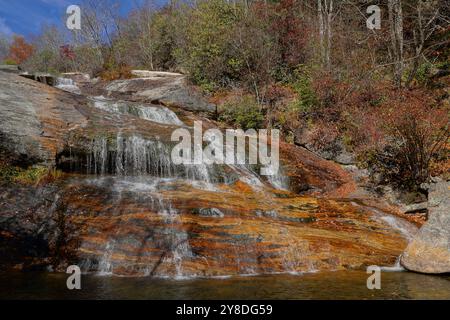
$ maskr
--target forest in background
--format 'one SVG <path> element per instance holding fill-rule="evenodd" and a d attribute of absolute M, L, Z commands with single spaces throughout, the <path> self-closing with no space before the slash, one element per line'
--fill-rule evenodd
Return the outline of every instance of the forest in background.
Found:
<path fill-rule="evenodd" d="M 62 21 L 60 26 L 45 25 L 37 36 L 29 39 L 17 35 L 12 38 L 0 36 L 0 59 L 7 64 L 19 64 L 24 70 L 54 73 L 85 72 L 107 81 L 130 78 L 132 69 L 143 69 L 182 72 L 211 101 L 219 106 L 218 121 L 240 128 L 278 128 L 286 141 L 303 146 L 327 158 L 335 159 L 343 153 L 351 153 L 359 167 L 368 168 L 375 183 L 394 185 L 400 189 L 416 191 L 433 175 L 450 178 L 449 136 L 450 88 L 450 0 L 381 0 L 377 1 L 351 0 L 233 0 L 170 1 L 164 6 L 156 6 L 151 0 L 139 5 L 125 17 L 119 14 L 120 8 L 114 0 L 86 0 L 82 5 L 81 31 L 68 31 Z M 381 29 L 370 30 L 366 24 L 369 15 L 366 10 L 371 4 L 381 7 Z"/>

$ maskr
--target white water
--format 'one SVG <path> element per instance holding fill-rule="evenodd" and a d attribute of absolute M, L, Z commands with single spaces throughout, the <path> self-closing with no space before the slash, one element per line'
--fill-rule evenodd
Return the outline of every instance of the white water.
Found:
<path fill-rule="evenodd" d="M 114 252 L 115 242 L 113 239 L 112 241 L 108 241 L 106 246 L 104 250 L 104 253 L 99 263 L 98 271 L 99 275 L 105 276 L 114 274 L 113 273 L 113 265 L 111 259 Z"/>
<path fill-rule="evenodd" d="M 127 114 L 139 117 L 139 118 L 157 123 L 169 125 L 184 126 L 184 124 L 173 111 L 163 106 L 156 106 L 140 104 L 132 104 L 125 102 L 111 100 L 106 98 L 102 96 L 99 96 L 92 99 L 94 107 L 99 109 L 113 113 Z"/>
<path fill-rule="evenodd" d="M 394 229 L 399 231 L 408 242 L 412 241 L 419 229 L 411 223 L 405 220 L 395 216 L 387 214 L 375 208 L 371 208 L 371 212 L 374 219 Z M 401 257 L 402 256 L 398 257 L 394 266 L 388 267 L 382 267 L 381 270 L 389 272 L 395 272 L 406 271 L 401 265 Z M 362 207 L 358 204 L 352 201 L 352 204 L 358 207 Z"/>
<path fill-rule="evenodd" d="M 163 266 L 166 265 L 174 271 L 175 279 L 183 279 L 187 278 L 186 273 L 183 269 L 183 265 L 186 260 L 193 257 L 192 249 L 189 244 L 189 236 L 187 232 L 182 229 L 182 221 L 181 216 L 177 209 L 173 207 L 171 202 L 163 198 L 160 192 L 166 186 L 177 181 L 176 179 L 162 178 L 164 179 L 155 178 L 149 179 L 142 176 L 138 177 L 101 177 L 84 181 L 97 186 L 107 187 L 120 195 L 125 192 L 134 194 L 141 201 L 145 201 L 153 211 L 160 215 L 167 226 L 163 237 L 161 241 L 161 246 L 167 253 L 163 260 Z M 99 276 L 110 275 L 114 274 L 114 264 L 112 260 L 116 244 L 116 240 L 110 240 L 105 247 L 104 253 L 99 262 L 98 271 Z M 144 275 L 150 276 L 153 268 L 153 264 L 144 269 Z"/>
<path fill-rule="evenodd" d="M 158 107 L 143 106 L 139 106 L 140 118 L 163 124 L 171 124 L 181 126 L 185 125 L 177 116 L 174 112 L 169 109 L 165 107 L 158 106 Z"/>
<path fill-rule="evenodd" d="M 401 257 L 402 256 L 398 257 L 394 266 L 390 267 L 381 267 L 381 270 L 385 272 L 401 272 L 407 270 L 401 266 Z"/>
<path fill-rule="evenodd" d="M 191 181 L 204 182 L 204 184 L 197 184 L 200 188 L 208 190 L 216 190 L 215 184 L 220 182 L 227 183 L 231 183 L 238 179 L 252 187 L 256 191 L 260 191 L 264 188 L 264 184 L 259 176 L 247 166 L 243 165 L 231 165 L 228 167 L 231 172 L 224 171 L 224 168 L 216 165 L 197 164 L 187 165 L 175 165 L 171 158 L 171 146 L 163 144 L 161 141 L 145 139 L 137 135 L 127 136 L 120 133 L 114 138 L 98 137 L 94 138 L 88 147 L 90 151 L 86 162 L 87 173 L 100 175 L 111 174 L 122 176 L 143 176 L 148 175 L 160 178 L 179 178 Z M 273 187 L 280 189 L 286 189 L 284 179 L 280 174 L 272 180 L 268 179 L 271 183 Z"/>
<path fill-rule="evenodd" d="M 68 78 L 57 78 L 55 87 L 61 90 L 77 94 L 81 94 L 81 90 L 80 89 L 75 83 L 72 79 Z"/>
<path fill-rule="evenodd" d="M 410 223 L 397 217 L 393 216 L 388 216 L 386 215 L 379 218 L 389 225 L 393 228 L 400 231 L 405 237 L 408 241 L 411 241 L 414 237 L 417 232 L 417 228 Z"/>
<path fill-rule="evenodd" d="M 408 242 L 412 241 L 414 237 L 418 230 L 417 228 L 410 223 L 394 216 L 389 216 L 385 215 L 380 217 L 380 219 L 396 230 L 400 231 L 408 241 Z M 405 270 L 401 264 L 401 257 L 402 256 L 398 257 L 394 266 L 390 267 L 382 267 L 381 270 L 387 272 L 400 272 Z"/>
<path fill-rule="evenodd" d="M 121 197 L 123 194 L 147 204 L 150 212 L 159 214 L 166 227 L 162 227 L 162 239 L 158 246 L 166 252 L 162 262 L 165 267 L 173 271 L 176 279 L 182 279 L 193 276 L 185 267 L 186 263 L 194 256 L 190 245 L 188 232 L 183 230 L 183 221 L 180 213 L 171 200 L 164 196 L 163 190 L 180 187 L 195 188 L 219 193 L 219 183 L 232 183 L 237 180 L 241 180 L 256 190 L 261 191 L 269 183 L 275 188 L 286 189 L 286 180 L 280 171 L 263 179 L 249 166 L 243 165 L 231 165 L 224 170 L 215 165 L 174 165 L 171 159 L 171 146 L 156 139 L 151 140 L 136 134 L 119 133 L 115 136 L 96 137 L 87 145 L 90 151 L 86 161 L 86 169 L 88 174 L 98 175 L 87 182 L 107 188 Z M 92 105 L 96 108 L 112 113 L 125 114 L 154 122 L 163 124 L 180 126 L 184 125 L 172 111 L 164 107 L 133 104 L 125 102 L 115 101 L 101 96 L 92 98 Z M 119 249 L 120 238 L 108 242 L 104 249 L 104 253 L 99 262 L 98 271 L 101 275 L 109 275 L 114 273 L 114 263 L 112 259 L 116 245 Z M 256 257 L 255 248 L 252 242 L 243 244 L 250 257 Z M 257 274 L 257 270 L 249 267 L 242 267 L 241 273 L 248 274 Z M 154 266 L 150 265 L 143 268 L 149 276 Z M 286 262 L 286 271 L 294 270 L 295 266 Z M 225 214 L 217 210 L 217 219 L 223 218 Z M 248 264 L 251 266 L 258 265 L 256 260 Z M 240 259 L 249 259 L 245 255 Z M 236 261 L 239 266 L 241 261 Z"/>
<path fill-rule="evenodd" d="M 283 175 L 280 168 L 276 171 L 271 167 L 270 166 L 271 174 L 272 175 L 268 175 L 267 178 L 269 182 L 275 189 L 284 190 L 288 190 L 288 185 L 287 176 Z"/>

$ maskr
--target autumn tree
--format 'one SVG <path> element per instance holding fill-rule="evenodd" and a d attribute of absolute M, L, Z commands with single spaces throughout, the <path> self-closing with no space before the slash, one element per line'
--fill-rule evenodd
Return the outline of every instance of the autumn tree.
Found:
<path fill-rule="evenodd" d="M 23 64 L 24 68 L 30 71 L 53 72 L 64 72 L 72 68 L 72 62 L 65 58 L 60 53 L 60 49 L 66 42 L 65 36 L 61 30 L 54 25 L 42 25 L 40 34 L 32 37 L 30 41 L 34 48 L 33 55 Z"/>
<path fill-rule="evenodd" d="M 15 63 L 19 65 L 21 64 L 31 57 L 34 52 L 34 46 L 26 42 L 24 38 L 20 36 L 14 36 L 13 42 L 12 43 L 9 49 L 9 54 L 8 58 L 15 62 Z"/>
<path fill-rule="evenodd" d="M 317 5 L 319 25 L 319 34 L 321 52 L 322 64 L 328 69 L 332 68 L 331 67 L 332 41 L 333 35 L 333 21 L 336 15 L 337 9 L 337 3 L 333 0 L 317 0 Z"/>

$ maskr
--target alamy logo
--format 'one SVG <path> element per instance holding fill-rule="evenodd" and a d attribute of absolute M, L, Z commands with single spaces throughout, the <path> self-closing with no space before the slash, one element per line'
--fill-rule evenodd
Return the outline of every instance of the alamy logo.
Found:
<path fill-rule="evenodd" d="M 67 8 L 66 13 L 68 16 L 66 23 L 67 28 L 70 30 L 81 30 L 81 10 L 79 6 L 77 5 L 71 5 Z"/>
<path fill-rule="evenodd" d="M 367 287 L 370 291 L 375 289 L 380 290 L 381 288 L 381 268 L 378 266 L 369 266 L 367 269 L 367 274 L 371 274 L 372 275 L 368 277 L 367 282 Z"/>
<path fill-rule="evenodd" d="M 230 129 L 226 130 L 225 137 L 221 130 L 215 129 L 209 129 L 203 135 L 202 124 L 201 120 L 194 123 L 194 137 L 192 141 L 191 131 L 185 128 L 181 128 L 174 131 L 171 138 L 173 142 L 180 142 L 173 149 L 171 154 L 172 162 L 176 165 L 199 165 L 203 164 L 210 165 L 216 164 L 239 165 L 261 165 L 260 174 L 265 176 L 276 175 L 279 169 L 279 143 L 280 135 L 279 130 L 274 129 L 270 130 L 270 144 L 268 137 L 269 131 L 264 129 L 260 130 L 249 129 L 245 132 L 240 129 Z M 203 142 L 209 143 L 203 148 Z"/>
<path fill-rule="evenodd" d="M 72 274 L 68 278 L 66 282 L 67 288 L 70 290 L 81 290 L 81 271 L 79 267 L 75 265 L 73 265 L 68 267 L 66 273 L 68 274 Z"/>
<path fill-rule="evenodd" d="M 368 29 L 373 30 L 377 29 L 377 30 L 381 29 L 381 10 L 379 6 L 377 5 L 372 5 L 368 7 L 366 12 L 370 15 L 366 21 L 367 27 Z"/>

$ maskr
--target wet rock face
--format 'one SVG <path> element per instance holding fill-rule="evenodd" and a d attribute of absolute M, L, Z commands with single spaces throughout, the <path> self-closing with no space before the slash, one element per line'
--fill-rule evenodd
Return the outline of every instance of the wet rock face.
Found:
<path fill-rule="evenodd" d="M 68 239 L 76 236 L 76 232 L 66 222 L 63 214 L 64 208 L 59 200 L 57 185 L 48 185 L 36 188 L 18 185 L 8 185 L 1 183 L 0 188 L 0 270 L 8 269 L 31 270 L 45 270 L 50 266 L 63 264 L 66 259 L 71 257 L 71 252 L 67 245 Z"/>
<path fill-rule="evenodd" d="M 8 264 L 25 270 L 48 267 L 62 272 L 67 265 L 78 264 L 87 272 L 134 276 L 204 277 L 229 275 L 301 272 L 358 268 L 368 265 L 393 265 L 407 241 L 406 237 L 381 219 L 360 210 L 349 203 L 300 197 L 290 194 L 280 197 L 268 189 L 257 192 L 239 182 L 232 185 L 217 185 L 214 191 L 208 190 L 207 186 L 183 180 L 146 177 L 96 177 L 73 177 L 56 187 L 39 191 L 21 189 L 14 192 L 3 192 L 1 229 L 2 251 L 8 256 L 12 252 L 18 252 Z M 24 200 L 14 203 L 15 196 Z"/>
<path fill-rule="evenodd" d="M 401 261 L 403 266 L 409 270 L 424 273 L 438 274 L 443 273 L 450 273 L 450 182 L 446 181 L 440 181 L 431 185 L 429 192 L 429 199 L 428 206 L 429 218 L 428 222 L 424 225 L 415 238 L 409 245 L 403 255 Z"/>
<path fill-rule="evenodd" d="M 289 179 L 289 190 L 299 194 L 324 195 L 335 197 L 342 197 L 352 192 L 356 188 L 355 183 L 340 165 L 323 159 L 303 148 L 297 147 L 290 144 L 280 143 L 280 158 L 283 164 L 285 174 Z"/>
<path fill-rule="evenodd" d="M 0 72 L 0 133 L 2 157 L 7 157 L 10 162 L 26 165 L 36 163 L 42 163 L 50 165 L 55 163 L 55 155 L 64 148 L 66 138 L 69 131 L 84 124 L 87 119 L 76 109 L 77 105 L 82 104 L 83 100 L 78 100 L 70 95 L 40 83 L 11 74 Z"/>
<path fill-rule="evenodd" d="M 150 102 L 163 105 L 181 108 L 190 111 L 212 113 L 216 113 L 216 106 L 205 101 L 200 94 L 188 86 L 184 75 L 178 74 L 152 72 L 143 74 L 138 73 L 146 77 L 126 80 L 119 80 L 108 83 L 99 83 L 95 85 L 90 85 L 84 86 L 84 91 L 91 95 L 98 95 L 110 96 L 121 99 Z"/>
<path fill-rule="evenodd" d="M 280 153 L 284 171 L 271 179 L 259 176 L 252 168 L 241 166 L 172 165 L 170 161 L 171 133 L 182 125 L 191 126 L 193 120 L 202 120 L 212 128 L 215 123 L 193 113 L 178 123 L 176 114 L 164 109 L 150 109 L 144 101 L 109 101 L 97 107 L 94 98 L 62 91 L 10 74 L 0 74 L 0 130 L 2 158 L 24 165 L 42 163 L 65 171 L 66 175 L 50 185 L 32 186 L 0 183 L 0 266 L 4 269 L 16 268 L 22 270 L 45 269 L 64 271 L 66 266 L 78 264 L 84 271 L 118 275 L 178 277 L 276 273 L 357 268 L 367 265 L 392 265 L 406 245 L 408 237 L 398 227 L 394 218 L 380 219 L 382 214 L 363 210 L 348 202 L 314 198 L 317 194 L 336 198 L 352 189 L 352 181 L 343 169 L 303 149 L 282 143 Z M 148 90 L 163 90 L 168 97 L 177 98 L 177 89 L 170 90 L 178 76 L 166 83 L 168 77 L 151 75 L 147 78 L 108 84 L 109 89 L 134 99 L 151 82 Z M 290 191 L 278 186 L 286 180 Z M 141 114 L 142 108 L 153 114 Z M 297 195 L 308 191 L 308 197 Z"/>

